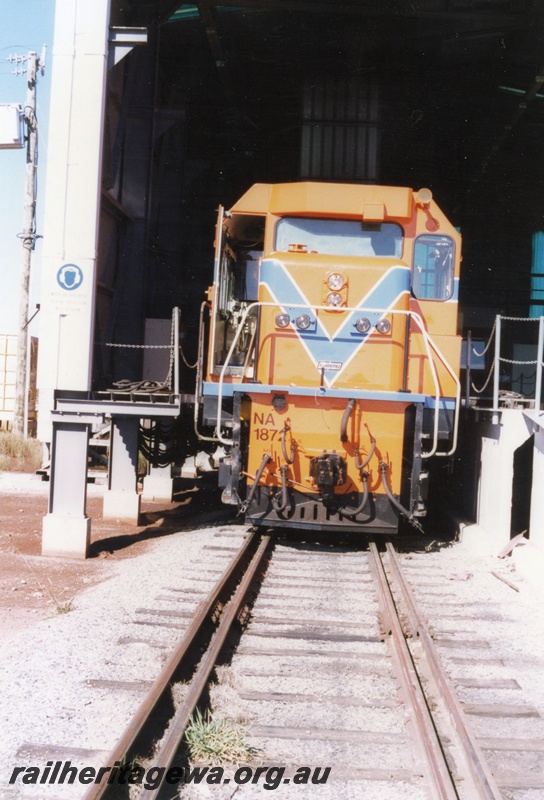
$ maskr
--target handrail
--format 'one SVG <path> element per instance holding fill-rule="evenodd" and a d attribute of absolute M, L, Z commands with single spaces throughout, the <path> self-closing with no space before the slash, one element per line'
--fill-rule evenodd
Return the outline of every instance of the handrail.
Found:
<path fill-rule="evenodd" d="M 193 421 L 194 431 L 198 439 L 202 441 L 218 442 L 218 438 L 214 436 L 210 437 L 200 433 L 198 429 L 198 419 L 199 407 L 202 396 L 202 388 L 204 365 L 204 313 L 206 309 L 210 310 L 210 303 L 207 301 L 203 301 L 200 308 L 199 325 L 199 335 L 196 376 L 195 395 L 195 401 L 193 411 Z"/>
<path fill-rule="evenodd" d="M 423 458 L 428 458 L 434 455 L 445 457 L 451 455 L 455 451 L 457 443 L 461 387 L 459 379 L 429 334 L 420 315 L 410 309 L 391 309 L 360 307 L 342 307 L 342 309 L 333 309 L 337 312 L 348 313 L 354 312 L 387 314 L 405 316 L 409 315 L 416 323 L 422 335 L 435 392 L 434 397 L 435 403 L 433 427 L 433 445 L 430 451 L 421 454 Z M 441 394 L 436 369 L 431 351 L 434 351 L 456 384 L 454 423 L 452 448 L 446 453 L 438 453 L 439 414 Z M 220 373 L 218 384 L 216 428 L 214 432 L 214 440 L 226 445 L 232 444 L 232 439 L 225 437 L 221 434 L 222 418 L 222 403 L 224 379 L 231 359 L 248 316 L 254 309 L 267 307 L 282 308 L 285 304 L 268 301 L 255 301 L 246 307 L 239 323 Z M 288 307 L 313 311 L 331 311 L 331 306 L 320 306 L 301 303 L 290 303 Z"/>
<path fill-rule="evenodd" d="M 501 362 L 513 364 L 536 364 L 534 408 L 536 416 L 540 415 L 542 386 L 542 370 L 544 366 L 544 316 L 536 317 L 513 317 L 496 315 L 492 335 L 495 334 L 495 343 L 493 364 L 491 368 L 494 372 L 492 408 L 492 424 L 499 424 L 499 418 L 500 366 Z M 538 322 L 538 338 L 536 359 L 527 361 L 515 361 L 501 356 L 502 320 L 517 322 Z"/>
<path fill-rule="evenodd" d="M 179 373 L 179 355 L 180 333 L 180 307 L 174 307 L 173 312 L 173 336 L 174 340 L 173 345 L 173 356 L 174 362 L 173 367 L 174 371 L 173 386 L 173 390 L 175 394 L 179 394 L 180 390 Z"/>

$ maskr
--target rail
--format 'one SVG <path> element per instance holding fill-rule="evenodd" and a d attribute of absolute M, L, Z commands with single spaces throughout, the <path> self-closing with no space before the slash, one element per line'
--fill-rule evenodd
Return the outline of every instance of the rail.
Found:
<path fill-rule="evenodd" d="M 343 307 L 340 311 L 344 313 L 359 312 L 384 315 L 388 314 L 408 317 L 416 323 L 422 335 L 429 367 L 433 381 L 434 395 L 433 445 L 430 451 L 421 454 L 424 459 L 435 455 L 444 457 L 454 454 L 457 445 L 461 392 L 461 385 L 459 379 L 427 331 L 421 316 L 412 310 L 351 307 Z M 456 387 L 452 447 L 448 452 L 438 452 L 439 417 L 441 396 L 439 382 L 433 357 L 432 350 L 454 381 Z M 224 380 L 233 354 L 248 317 L 254 310 L 266 307 L 277 308 L 282 308 L 281 304 L 274 302 L 253 302 L 246 307 L 239 323 L 220 373 L 218 384 L 216 426 L 213 441 L 229 446 L 233 441 L 221 433 L 222 423 L 222 404 Z M 293 308 L 314 311 L 332 311 L 330 306 L 314 306 L 307 304 L 294 303 L 288 307 Z"/>
<path fill-rule="evenodd" d="M 213 636 L 210 647 L 200 663 L 189 694 L 176 713 L 174 721 L 157 758 L 160 762 L 173 757 L 190 716 L 199 700 L 205 683 L 214 665 L 219 651 L 243 603 L 251 581 L 258 572 L 271 538 L 255 534 L 246 538 L 225 571 L 206 598 L 202 601 L 186 632 L 138 709 L 106 761 L 106 765 L 126 762 L 128 756 L 134 755 L 134 747 L 168 687 L 172 684 L 175 675 L 201 635 L 205 624 L 220 605 L 225 589 L 243 569 L 244 574 L 232 598 L 223 609 L 220 622 Z M 105 776 L 98 784 L 93 784 L 84 796 L 84 800 L 101 800 L 110 794 L 112 787 Z M 151 800 L 158 794 L 159 786 L 156 792 L 142 791 L 147 800 Z"/>
<path fill-rule="evenodd" d="M 405 701 L 414 724 L 414 728 L 422 759 L 426 766 L 426 776 L 429 782 L 433 800 L 458 800 L 458 794 L 455 787 L 435 729 L 433 720 L 423 692 L 410 650 L 403 632 L 392 591 L 377 547 L 374 542 L 370 542 L 369 547 L 372 567 L 378 590 L 378 599 L 384 616 L 382 621 L 392 639 L 392 655 L 395 662 L 396 671 L 400 678 Z"/>
<path fill-rule="evenodd" d="M 499 789 L 474 735 L 465 720 L 461 705 L 454 693 L 447 675 L 443 667 L 435 644 L 423 616 L 418 608 L 411 589 L 404 576 L 394 548 L 389 541 L 386 546 L 389 567 L 392 575 L 391 581 L 397 604 L 402 607 L 404 618 L 409 621 L 411 638 L 418 642 L 418 659 L 425 662 L 424 672 L 427 690 L 432 692 L 434 700 L 444 705 L 442 719 L 451 726 L 446 737 L 452 742 L 455 736 L 456 750 L 459 757 L 459 766 L 463 764 L 463 780 L 466 796 L 478 800 L 503 800 L 503 796 Z"/>

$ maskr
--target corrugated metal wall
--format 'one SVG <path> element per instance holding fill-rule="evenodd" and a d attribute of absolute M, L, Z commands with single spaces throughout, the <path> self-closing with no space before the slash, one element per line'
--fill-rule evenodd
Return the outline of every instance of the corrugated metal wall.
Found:
<path fill-rule="evenodd" d="M 307 81 L 304 88 L 301 154 L 301 177 L 311 179 L 344 180 L 348 181 L 361 180 L 373 182 L 378 180 L 379 148 L 379 90 L 375 83 L 359 79 L 341 80 L 330 78 L 320 81 Z"/>

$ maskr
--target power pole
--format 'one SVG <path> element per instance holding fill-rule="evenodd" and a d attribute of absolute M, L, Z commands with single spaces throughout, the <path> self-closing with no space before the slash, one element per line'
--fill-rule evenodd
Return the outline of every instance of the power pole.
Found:
<path fill-rule="evenodd" d="M 23 229 L 21 236 L 23 252 L 19 312 L 16 369 L 15 406 L 13 428 L 16 433 L 27 435 L 26 415 L 28 329 L 29 291 L 32 252 L 35 246 L 36 236 L 35 222 L 37 171 L 37 159 L 38 155 L 37 144 L 36 92 L 37 74 L 41 59 L 32 51 L 27 54 L 27 92 L 23 118 L 26 125 L 27 154 L 26 159 L 25 188 Z M 44 50 L 41 69 L 43 75 L 45 56 Z"/>

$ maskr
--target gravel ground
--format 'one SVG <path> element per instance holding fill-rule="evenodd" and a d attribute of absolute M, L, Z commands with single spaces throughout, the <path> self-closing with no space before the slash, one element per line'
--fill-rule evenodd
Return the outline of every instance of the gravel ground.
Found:
<path fill-rule="evenodd" d="M 0 656 L 1 681 L 0 712 L 0 798 L 25 797 L 47 800 L 82 798 L 83 790 L 71 786 L 8 787 L 14 765 L 43 766 L 49 760 L 59 758 L 83 766 L 99 766 L 139 704 L 143 692 L 127 690 L 120 692 L 89 686 L 89 681 L 100 679 L 131 681 L 153 680 L 179 637 L 179 629 L 149 624 L 166 618 L 138 612 L 138 608 L 192 611 L 228 561 L 229 552 L 208 548 L 221 546 L 236 547 L 247 529 L 242 525 L 219 525 L 197 530 L 182 530 L 148 543 L 144 552 L 121 561 L 101 562 L 100 582 L 75 594 L 71 612 L 39 620 L 17 632 L 12 632 Z M 452 678 L 489 677 L 517 679 L 520 690 L 458 689 L 464 702 L 532 704 L 540 714 L 538 719 L 495 719 L 471 717 L 475 730 L 484 736 L 544 736 L 544 604 L 538 591 L 512 570 L 512 562 L 477 554 L 464 544 L 437 552 L 402 557 L 412 565 L 414 583 L 419 573 L 427 584 L 420 596 L 435 633 L 444 638 L 487 640 L 491 645 L 482 657 L 502 660 L 504 665 L 459 664 L 454 657 L 480 658 L 483 651 L 442 648 Z M 402 731 L 395 708 L 366 708 L 363 717 L 351 707 L 332 707 L 323 702 L 291 705 L 282 702 L 245 705 L 235 694 L 242 690 L 285 691 L 317 695 L 342 694 L 371 702 L 384 697 L 384 676 L 392 680 L 387 661 L 365 661 L 364 655 L 384 653 L 382 644 L 373 642 L 328 643 L 252 636 L 243 639 L 243 647 L 309 649 L 323 653 L 317 674 L 314 659 L 236 655 L 232 665 L 236 675 L 224 710 L 249 717 L 258 709 L 260 725 L 288 718 L 293 725 L 330 724 L 336 728 Z M 363 579 L 365 606 L 356 605 L 350 583 L 334 585 L 335 577 L 349 577 L 353 568 L 334 567 L 320 576 L 315 555 L 297 552 L 295 562 L 286 561 L 269 573 L 279 581 L 315 581 L 323 577 L 318 602 L 306 588 L 283 588 L 262 593 L 255 607 L 255 616 L 270 617 L 285 614 L 284 594 L 300 619 L 314 620 L 319 615 L 331 621 L 360 622 L 367 610 L 376 611 L 370 587 Z M 333 774 L 327 786 L 280 785 L 271 795 L 288 800 L 314 796 L 326 800 L 418 800 L 423 797 L 419 786 L 350 783 Z M 402 748 L 397 749 L 308 742 L 297 751 L 313 767 L 327 765 L 327 758 L 354 767 L 394 767 Z M 183 798 L 270 797 L 262 785 L 202 786 L 183 789 Z M 268 756 L 292 761 L 295 742 L 262 740 Z M 499 571 L 520 585 L 519 594 L 491 575 L 491 570 Z M 542 800 L 542 792 L 536 790 L 515 793 L 516 800 Z M 0 492 L 12 493 L 15 482 L 1 474 Z M 29 479 L 23 491 L 43 493 L 43 485 Z M 532 770 L 542 754 L 526 754 L 526 769 Z M 366 635 L 375 636 L 379 631 L 375 621 L 367 626 Z M 69 756 L 74 748 L 88 748 L 92 754 Z M 359 652 L 361 659 L 344 657 Z M 120 645 L 127 638 L 140 641 Z"/>
<path fill-rule="evenodd" d="M 29 630 L 15 634 L 0 659 L 2 693 L 0 699 L 0 797 L 20 796 L 10 794 L 7 785 L 14 766 L 23 764 L 44 766 L 47 761 L 55 758 L 59 746 L 109 752 L 141 700 L 141 692 L 114 692 L 93 688 L 86 682 L 99 679 L 133 681 L 154 680 L 179 637 L 179 630 L 138 624 L 151 617 L 137 613 L 140 606 L 164 608 L 168 601 L 162 600 L 169 587 L 194 587 L 193 600 L 184 603 L 173 591 L 169 607 L 193 610 L 225 566 L 228 557 L 225 553 L 202 549 L 207 545 L 217 546 L 218 527 L 182 532 L 151 544 L 145 554 L 112 566 L 109 579 L 77 595 L 70 612 L 38 622 Z M 68 786 L 34 787 L 30 785 L 24 788 L 24 796 L 43 798 L 83 796 Z M 30 744 L 45 747 L 44 755 L 19 756 Z M 83 758 L 82 766 L 100 766 L 102 753 Z M 145 643 L 118 644 L 119 639 L 126 637 L 153 641 L 155 647 Z M 246 527 L 233 525 L 241 541 Z"/>

